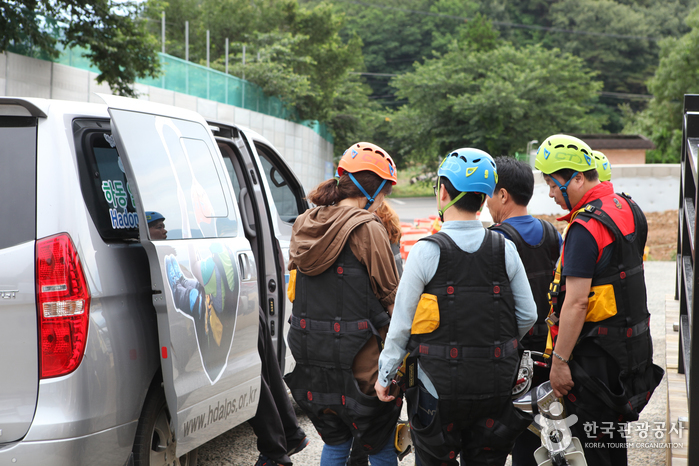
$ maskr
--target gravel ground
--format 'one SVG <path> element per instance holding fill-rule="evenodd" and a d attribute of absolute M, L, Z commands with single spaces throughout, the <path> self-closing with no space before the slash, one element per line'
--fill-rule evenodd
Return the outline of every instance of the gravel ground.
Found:
<path fill-rule="evenodd" d="M 654 362 L 665 369 L 665 300 L 667 294 L 674 294 L 675 262 L 657 262 L 646 262 L 645 273 L 648 292 L 648 304 L 651 315 L 651 328 L 654 345 Z M 253 466 L 257 459 L 256 438 L 251 428 L 246 423 L 216 438 L 199 448 L 199 466 Z M 323 443 L 307 417 L 297 407 L 297 416 L 310 441 L 309 446 L 303 451 L 292 457 L 294 464 L 299 466 L 318 465 Z M 642 413 L 639 422 L 648 422 L 651 428 L 658 422 L 665 422 L 667 407 L 667 386 L 664 379 L 653 395 L 648 405 Z M 665 449 L 628 448 L 629 466 L 650 466 L 665 465 Z M 634 430 L 627 442 L 642 443 L 655 441 L 664 443 L 664 439 L 641 438 L 641 432 Z M 410 454 L 398 465 L 403 466 L 414 466 L 414 455 Z M 509 457 L 507 464 L 511 465 Z M 637 423 L 631 423 L 636 427 Z"/>

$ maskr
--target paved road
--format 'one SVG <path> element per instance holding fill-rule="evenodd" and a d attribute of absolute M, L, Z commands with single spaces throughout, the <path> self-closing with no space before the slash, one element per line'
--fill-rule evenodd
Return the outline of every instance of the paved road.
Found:
<path fill-rule="evenodd" d="M 430 216 L 437 215 L 437 208 L 436 197 L 428 197 L 400 198 L 389 200 L 390 205 L 396 210 L 401 222 L 411 223 L 418 218 L 427 218 Z M 485 222 L 493 222 L 487 207 L 485 207 L 481 213 L 480 219 Z"/>
<path fill-rule="evenodd" d="M 437 215 L 437 210 L 436 197 L 416 197 L 414 198 L 404 198 L 390 199 L 388 203 L 397 211 L 399 217 L 402 222 L 412 223 L 413 220 L 417 218 L 429 217 L 431 215 Z"/>

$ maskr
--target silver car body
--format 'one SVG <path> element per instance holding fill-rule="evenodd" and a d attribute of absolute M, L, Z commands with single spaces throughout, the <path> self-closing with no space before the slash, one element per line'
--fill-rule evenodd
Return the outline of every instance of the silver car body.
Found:
<path fill-rule="evenodd" d="M 268 313 L 280 359 L 288 371 L 293 364 L 283 344 L 286 298 L 288 243 L 293 217 L 281 217 L 274 200 L 278 189 L 289 191 L 300 214 L 307 206 L 301 185 L 273 147 L 256 133 L 220 122 L 212 135 L 207 121 L 192 111 L 105 95 L 106 105 L 19 98 L 0 98 L 0 271 L 0 366 L 4 375 L 0 382 L 0 465 L 127 465 L 140 417 L 149 388 L 162 380 L 179 456 L 254 416 L 259 398 L 260 361 L 257 349 L 258 305 Z M 83 359 L 74 371 L 57 377 L 40 378 L 36 270 L 36 241 L 67 232 L 80 259 L 90 297 L 88 329 Z M 133 238 L 105 240 L 102 222 L 109 223 L 96 207 L 94 181 L 105 174 L 85 164 L 91 140 L 98 140 L 106 154 L 114 148 L 130 189 L 125 202 Z M 169 231 L 167 240 L 150 240 L 146 218 L 147 211 L 162 212 Z M 231 165 L 219 147 L 233 146 L 244 184 L 231 183 Z M 199 314 L 187 307 L 182 290 L 199 297 Z"/>

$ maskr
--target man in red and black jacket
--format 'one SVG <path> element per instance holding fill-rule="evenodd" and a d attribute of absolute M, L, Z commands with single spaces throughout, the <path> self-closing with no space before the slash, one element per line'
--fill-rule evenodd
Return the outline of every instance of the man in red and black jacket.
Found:
<path fill-rule="evenodd" d="M 563 398 L 568 415 L 577 415 L 577 420 L 571 427 L 572 434 L 581 440 L 588 465 L 627 465 L 626 436 L 626 422 L 636 420 L 663 376 L 663 370 L 652 362 L 652 341 L 650 333 L 643 268 L 643 255 L 647 234 L 646 218 L 634 201 L 626 194 L 614 194 L 612 183 L 600 183 L 592 151 L 583 141 L 567 135 L 555 135 L 548 138 L 538 150 L 535 166 L 542 171 L 550 189 L 549 196 L 570 213 L 561 219 L 569 222 L 561 254 L 550 293 L 552 312 L 549 318 L 550 332 L 548 349 L 552 357 L 550 380 L 555 395 Z"/>

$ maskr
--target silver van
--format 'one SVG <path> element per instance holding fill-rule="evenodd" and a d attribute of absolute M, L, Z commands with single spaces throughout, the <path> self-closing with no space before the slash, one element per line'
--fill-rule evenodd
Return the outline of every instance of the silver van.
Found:
<path fill-rule="evenodd" d="M 259 306 L 266 312 L 279 360 L 288 373 L 294 361 L 286 350 L 286 266 L 291 228 L 296 217 L 308 207 L 302 185 L 271 144 L 256 133 L 222 122 L 208 122 L 194 112 L 155 103 L 103 95 L 106 105 L 23 98 L 0 98 L 0 340 L 0 465 L 196 465 L 196 447 L 254 416 L 259 399 L 260 361 L 257 349 Z M 164 223 L 166 239 L 152 238 L 147 223 L 156 218 Z"/>

